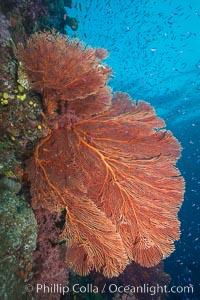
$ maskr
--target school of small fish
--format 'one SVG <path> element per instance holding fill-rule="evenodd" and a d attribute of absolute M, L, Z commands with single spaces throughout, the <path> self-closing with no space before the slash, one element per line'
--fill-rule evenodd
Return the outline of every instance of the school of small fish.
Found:
<path fill-rule="evenodd" d="M 199 175 L 200 155 L 200 148 L 198 136 L 200 121 L 200 18 L 200 0 L 158 0 L 107 0 L 103 1 L 97 0 L 74 1 L 73 13 L 79 21 L 79 29 L 76 33 L 72 32 L 71 36 L 79 38 L 92 47 L 105 47 L 111 55 L 106 61 L 114 70 L 114 77 L 109 83 L 115 91 L 120 91 L 128 92 L 135 100 L 142 99 L 148 101 L 153 105 L 160 116 L 164 118 L 181 139 L 184 159 L 180 163 L 186 182 L 186 194 L 184 204 L 180 214 L 182 224 L 182 233 L 181 240 L 177 243 L 175 252 L 166 263 L 166 267 L 172 278 L 172 284 L 197 286 L 200 294 L 200 286 L 198 280 L 200 276 L 200 238 L 200 179 Z M 180 299 L 199 299 L 194 295 L 182 295 Z M 188 169 L 184 173 L 184 166 Z"/>

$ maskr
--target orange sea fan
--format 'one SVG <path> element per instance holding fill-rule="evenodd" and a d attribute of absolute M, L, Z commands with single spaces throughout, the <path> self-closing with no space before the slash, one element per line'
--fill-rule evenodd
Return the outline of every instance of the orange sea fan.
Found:
<path fill-rule="evenodd" d="M 100 62 L 108 55 L 106 50 L 100 48 L 96 49 L 87 48 L 77 40 L 70 41 L 67 37 L 53 31 L 34 34 L 28 41 L 26 46 L 18 45 L 16 54 L 21 63 L 33 89 L 42 93 L 46 116 L 46 124 L 49 128 L 49 133 L 37 146 L 34 152 L 34 156 L 26 162 L 26 167 L 31 183 L 32 207 L 36 209 L 42 207 L 54 211 L 66 210 L 66 222 L 61 238 L 67 239 L 67 264 L 75 270 L 80 275 L 88 274 L 91 270 L 101 271 L 107 277 L 116 276 L 123 271 L 127 264 L 133 260 L 143 266 L 152 266 L 171 253 L 174 249 L 173 242 L 179 238 L 179 224 L 177 213 L 182 201 L 184 188 L 184 181 L 175 165 L 180 155 L 180 145 L 171 132 L 164 129 L 165 125 L 164 121 L 156 117 L 154 110 L 149 104 L 143 101 L 136 102 L 130 99 L 127 94 L 116 93 L 111 104 L 112 95 L 111 90 L 106 84 L 110 74 L 110 68 Z"/>
<path fill-rule="evenodd" d="M 165 126 L 163 120 L 157 118 L 153 109 L 148 103 L 141 101 L 137 104 L 129 98 L 128 94 L 116 93 L 111 108 L 100 115 L 86 116 L 81 120 L 73 120 L 72 124 L 54 130 L 36 146 L 34 157 L 27 162 L 27 169 L 31 182 L 32 204 L 34 208 L 43 207 L 58 211 L 62 208 L 66 209 L 66 224 L 62 235 L 68 242 L 67 264 L 81 275 L 88 274 L 91 270 L 102 271 L 104 275 L 110 277 L 118 275 L 131 260 L 148 267 L 156 264 L 163 258 L 169 255 L 174 249 L 173 242 L 179 238 L 179 223 L 177 217 L 177 213 L 183 199 L 184 182 L 175 164 L 180 155 L 180 145 L 171 132 L 161 128 Z"/>
<path fill-rule="evenodd" d="M 54 32 L 49 32 L 37 33 L 31 36 L 26 45 L 19 44 L 15 50 L 16 55 L 19 61 L 21 62 L 30 84 L 33 89 L 43 94 L 43 103 L 48 113 L 51 114 L 58 108 L 60 100 L 66 102 L 83 99 L 97 95 L 102 99 L 105 92 L 104 87 L 112 70 L 100 61 L 105 58 L 107 51 L 103 49 L 97 50 L 87 47 L 77 39 L 69 40 L 68 37 Z M 110 106 L 111 98 L 106 96 L 101 106 L 100 111 L 101 112 L 105 110 Z"/>

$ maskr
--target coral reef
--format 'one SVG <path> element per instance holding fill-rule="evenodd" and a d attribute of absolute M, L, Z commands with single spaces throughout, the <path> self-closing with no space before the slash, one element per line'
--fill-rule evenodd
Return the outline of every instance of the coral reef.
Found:
<path fill-rule="evenodd" d="M 174 248 L 173 242 L 179 238 L 179 223 L 177 217 L 177 213 L 182 201 L 184 189 L 184 182 L 175 164 L 180 155 L 180 145 L 170 132 L 164 129 L 165 123 L 155 115 L 153 108 L 147 103 L 140 100 L 137 104 L 126 94 L 116 92 L 111 103 L 112 94 L 106 83 L 110 75 L 110 69 L 102 63 L 99 57 L 104 58 L 104 52 L 101 50 L 86 48 L 77 40 L 71 42 L 65 37 L 55 32 L 46 32 L 33 35 L 25 46 L 20 44 L 15 51 L 18 59 L 22 65 L 32 88 L 41 93 L 45 110 L 44 121 L 49 128 L 48 135 L 40 141 L 35 150 L 34 156 L 27 161 L 26 166 L 31 184 L 32 205 L 34 209 L 47 208 L 51 211 L 59 213 L 62 209 L 66 209 L 66 222 L 61 238 L 67 239 L 67 264 L 79 274 L 84 275 L 89 273 L 92 269 L 102 272 L 106 277 L 118 276 L 132 260 L 144 266 L 153 266 L 172 252 Z"/>
<path fill-rule="evenodd" d="M 18 1 L 8 0 L 9 1 L 2 0 L 0 6 L 0 8 L 9 20 L 11 25 L 10 29 L 12 37 L 15 42 L 23 40 L 30 34 L 36 30 L 42 29 L 44 25 L 41 21 L 47 16 L 48 12 L 47 6 L 44 5 L 41 0 L 31 1 L 33 0 L 16 0 Z"/>
<path fill-rule="evenodd" d="M 78 299 L 83 300 L 92 298 L 93 299 L 103 300 L 112 299 L 143 300 L 155 299 L 160 300 L 164 300 L 169 298 L 166 292 L 167 287 L 170 281 L 170 276 L 163 271 L 163 263 L 161 262 L 156 266 L 149 268 L 143 267 L 133 262 L 117 277 L 109 278 L 104 277 L 103 274 L 92 271 L 88 276 L 78 276 L 70 272 L 70 278 L 69 282 L 70 292 L 66 296 L 61 298 L 62 300 L 67 299 L 73 299 L 77 294 L 73 290 L 73 286 L 78 282 L 80 286 L 90 286 L 98 288 L 98 292 L 91 294 L 89 288 L 87 293 L 82 294 L 78 294 Z"/>
<path fill-rule="evenodd" d="M 38 227 L 37 244 L 37 248 L 33 256 L 33 268 L 34 276 L 31 282 L 35 287 L 38 283 L 42 284 L 46 284 L 47 286 L 51 286 L 51 284 L 58 283 L 63 286 L 67 285 L 68 281 L 68 272 L 65 260 L 66 247 L 65 244 L 59 244 L 59 235 L 61 231 L 59 228 L 59 224 L 62 223 L 61 216 L 56 213 L 51 213 L 44 209 L 37 209 L 35 212 L 35 216 L 37 221 Z M 46 294 L 38 292 L 34 294 L 34 299 L 46 299 Z M 48 299 L 60 299 L 59 293 L 55 294 L 51 293 L 53 294 L 48 295 Z"/>
<path fill-rule="evenodd" d="M 48 6 L 48 10 L 49 14 L 48 22 L 51 28 L 55 28 L 56 29 L 60 32 L 64 34 L 66 34 L 67 29 L 66 28 L 67 26 L 71 28 L 75 32 L 78 28 L 78 23 L 77 19 L 69 16 L 66 7 L 71 8 L 72 8 L 73 5 L 71 0 L 50 0 L 52 1 L 43 0 L 43 3 Z"/>
<path fill-rule="evenodd" d="M 110 298 L 109 297 L 114 295 L 113 299 L 129 299 L 135 300 L 133 299 L 147 300 L 153 296 L 153 299 L 163 299 L 161 300 L 167 299 L 167 295 L 164 291 L 164 287 L 168 285 L 170 281 L 170 277 L 163 271 L 163 263 L 160 263 L 156 266 L 149 268 L 143 267 L 133 262 L 127 266 L 123 273 L 116 278 L 109 279 L 105 277 L 101 274 L 93 272 L 90 275 L 91 280 L 98 286 L 101 291 L 105 285 L 106 286 L 105 291 L 105 297 Z M 120 287 L 131 287 L 126 291 L 120 290 L 120 292 L 115 293 L 110 291 L 114 291 L 115 287 L 108 289 L 113 285 Z M 156 286 L 160 286 L 160 289 L 156 290 Z M 138 291 L 136 290 L 138 286 Z M 155 287 L 155 289 L 152 288 Z"/>
<path fill-rule="evenodd" d="M 17 63 L 13 54 L 13 45 L 26 39 L 30 33 L 48 26 L 49 17 L 48 6 L 45 1 L 3 0 L 0 3 L 0 129 L 1 133 L 0 140 L 0 187 L 1 191 L 0 204 L 0 216 L 1 224 L 0 237 L 1 241 L 0 258 L 1 262 L 0 273 L 0 282 L 1 286 L 0 299 L 32 299 L 31 293 L 26 293 L 25 288 L 27 283 L 34 279 L 40 266 L 36 259 L 38 251 L 32 259 L 32 253 L 36 246 L 36 240 L 37 230 L 36 221 L 32 209 L 29 204 L 28 197 L 29 188 L 23 171 L 24 167 L 24 160 L 32 154 L 36 145 L 41 138 L 47 135 L 47 128 L 42 120 L 41 114 L 42 110 L 41 96 L 37 93 L 31 90 L 22 67 Z M 63 263 L 63 272 L 67 269 L 63 255 L 65 251 L 65 246 L 54 247 L 48 244 L 49 248 L 48 257 L 44 252 L 43 259 L 45 262 L 41 271 L 41 275 L 45 275 L 45 269 L 52 258 L 55 264 L 60 268 L 59 261 Z M 62 270 L 58 273 L 56 269 L 58 282 L 63 280 Z M 42 228 L 38 228 L 39 234 L 44 226 L 38 221 Z M 65 285 L 67 281 L 67 271 L 65 274 Z M 56 274 L 52 272 L 52 277 Z M 56 299 L 60 296 L 56 294 Z"/>
<path fill-rule="evenodd" d="M 0 29 L 1 27 L 0 32 L 0 42 L 1 44 L 5 42 L 7 39 L 11 37 L 10 34 L 9 30 L 8 29 L 11 25 L 10 21 L 6 19 L 6 18 L 2 13 L 0 10 Z"/>
<path fill-rule="evenodd" d="M 33 275 L 32 268 L 33 261 L 32 254 L 36 246 L 37 226 L 33 211 L 28 202 L 23 184 L 23 160 L 33 154 L 34 144 L 37 144 L 38 140 L 46 135 L 45 130 L 41 123 L 41 112 L 42 108 L 40 99 L 41 97 L 32 91 L 27 90 L 17 82 L 17 65 L 13 53 L 13 45 L 11 28 L 11 24 L 1 11 L 0 15 L 1 25 L 0 34 L 1 38 L 0 49 L 0 129 L 1 133 L 0 138 L 0 188 L 1 192 L 0 201 L 0 224 L 1 222 L 0 237 L 1 242 L 0 255 L 1 264 L 0 271 L 0 286 L 1 284 L 0 298 L 5 300 L 8 299 L 31 299 L 31 295 L 25 292 L 26 285 Z M 3 0 L 0 4 L 2 7 Z"/>
<path fill-rule="evenodd" d="M 0 234 L 1 245 L 0 254 L 0 283 L 1 287 L 0 292 L 0 298 L 5 300 L 8 299 L 32 299 L 25 293 L 25 282 L 27 282 L 31 276 L 32 264 L 32 253 L 36 246 L 37 226 L 32 209 L 28 207 L 24 197 L 17 197 L 16 194 L 20 189 L 20 185 L 12 179 L 4 178 L 0 180 L 1 195 L 0 198 L 0 225 L 1 223 Z"/>
<path fill-rule="evenodd" d="M 72 1 L 54 0 L 49 1 L 43 0 L 15 0 L 17 1 L 9 0 L 2 0 L 0 4 L 0 25 L 1 23 L 0 37 L 1 41 L 8 34 L 12 36 L 12 40 L 16 43 L 20 42 L 24 42 L 28 37 L 32 33 L 37 31 L 46 29 L 55 28 L 66 35 L 67 29 L 65 29 L 70 27 L 75 32 L 78 28 L 78 23 L 77 19 L 69 16 L 67 10 L 72 7 Z M 9 31 L 6 29 L 9 25 Z"/>

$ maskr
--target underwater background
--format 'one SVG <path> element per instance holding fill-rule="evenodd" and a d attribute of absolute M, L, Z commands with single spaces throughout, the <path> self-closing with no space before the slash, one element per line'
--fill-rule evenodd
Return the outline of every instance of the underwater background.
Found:
<path fill-rule="evenodd" d="M 175 243 L 176 250 L 164 262 L 166 272 L 171 276 L 171 285 L 194 285 L 194 294 L 171 295 L 169 299 L 200 299 L 200 212 L 200 86 L 200 0 L 161 0 L 157 1 L 151 0 L 127 0 L 90 1 L 74 1 L 75 7 L 72 13 L 79 21 L 79 28 L 77 33 L 71 32 L 71 36 L 76 36 L 92 47 L 103 47 L 110 52 L 110 57 L 105 61 L 114 69 L 114 78 L 108 82 L 115 91 L 120 91 L 128 92 L 132 98 L 137 100 L 142 99 L 152 104 L 156 110 L 157 114 L 165 120 L 167 129 L 171 130 L 183 147 L 182 156 L 177 164 L 186 182 L 185 198 L 179 214 L 179 218 L 181 222 L 181 239 Z"/>
<path fill-rule="evenodd" d="M 57 28 L 60 32 L 65 33 L 71 38 L 77 38 L 93 48 L 102 47 L 108 50 L 110 55 L 105 61 L 113 70 L 113 75 L 108 84 L 112 87 L 113 92 L 118 91 L 129 93 L 132 99 L 148 101 L 155 109 L 156 114 L 165 121 L 167 129 L 171 131 L 181 144 L 182 148 L 182 155 L 177 164 L 185 180 L 185 194 L 183 203 L 179 212 L 179 219 L 181 223 L 181 236 L 179 241 L 175 242 L 175 250 L 169 257 L 164 260 L 164 271 L 170 276 L 170 286 L 186 286 L 193 287 L 193 293 L 182 292 L 174 294 L 168 294 L 166 299 L 176 300 L 187 299 L 196 300 L 200 299 L 200 205 L 199 201 L 200 187 L 200 62 L 200 0 L 126 0 L 122 1 L 116 0 L 99 1 L 95 0 L 73 1 L 39 1 L 9 0 L 1 2 L 0 7 L 3 12 L 0 16 L 1 25 L 0 38 L 2 49 L 0 60 L 6 58 L 7 68 L 5 72 L 0 71 L 1 101 L 0 178 L 1 197 L 0 210 L 0 238 L 1 246 L 0 257 L 1 261 L 0 268 L 0 299 L 30 299 L 24 291 L 24 282 L 29 282 L 29 276 L 33 269 L 31 257 L 36 245 L 37 227 L 36 222 L 30 203 L 29 186 L 25 186 L 22 195 L 20 191 L 22 184 L 17 181 L 14 169 L 20 178 L 22 172 L 18 165 L 23 164 L 23 160 L 30 156 L 36 143 L 47 134 L 42 130 L 42 122 L 39 116 L 42 110 L 41 99 L 38 94 L 26 91 L 21 82 L 16 81 L 16 65 L 10 52 L 13 42 L 7 42 L 12 36 L 15 43 L 22 42 L 32 33 L 42 29 Z M 84 285 L 96 278 L 96 282 L 101 282 L 101 277 L 92 273 L 90 278 L 82 278 L 70 273 L 72 283 L 79 282 Z M 106 299 L 90 293 L 79 298 L 79 295 L 65 296 L 61 299 L 88 299 L 92 300 L 112 299 L 113 295 L 108 295 Z M 60 265 L 55 266 L 51 258 L 52 267 L 56 275 L 63 268 L 58 278 L 66 282 L 66 266 Z M 50 218 L 49 225 L 54 233 L 55 225 Z M 134 268 L 125 275 L 134 278 Z M 163 278 L 163 284 L 169 281 L 163 274 L 158 272 Z M 45 238 L 52 239 L 50 229 Z M 135 265 L 137 276 L 141 273 Z M 122 299 L 141 299 L 139 298 L 124 298 L 122 294 Z M 149 299 L 160 299 L 151 295 Z M 63 6 L 66 2 L 66 16 Z M 41 256 L 34 258 L 40 262 Z M 13 103 L 16 97 L 18 104 Z M 2 47 L 3 43 L 6 39 L 6 45 Z M 38 20 L 44 17 L 43 22 Z"/>

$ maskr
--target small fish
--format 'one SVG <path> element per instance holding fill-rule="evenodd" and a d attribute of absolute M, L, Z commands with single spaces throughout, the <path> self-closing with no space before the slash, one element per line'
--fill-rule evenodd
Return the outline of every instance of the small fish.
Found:
<path fill-rule="evenodd" d="M 180 7 L 182 6 L 180 5 L 176 7 L 176 10 L 179 11 L 183 8 Z"/>

